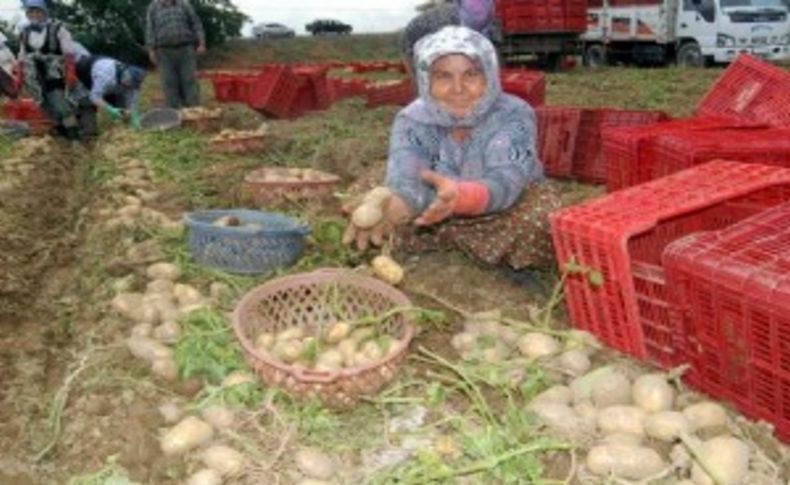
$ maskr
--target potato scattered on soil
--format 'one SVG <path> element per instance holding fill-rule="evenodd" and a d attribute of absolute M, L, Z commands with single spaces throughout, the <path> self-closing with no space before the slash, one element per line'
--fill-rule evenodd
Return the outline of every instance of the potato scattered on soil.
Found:
<path fill-rule="evenodd" d="M 154 328 L 152 335 L 155 339 L 167 344 L 173 344 L 179 341 L 182 334 L 181 326 L 176 321 L 168 321 Z"/>
<path fill-rule="evenodd" d="M 245 457 L 241 453 L 234 449 L 227 446 L 220 445 L 216 445 L 208 448 L 201 453 L 200 457 L 205 466 L 216 471 L 223 477 L 231 477 L 240 474 L 244 468 L 245 464 Z"/>
<path fill-rule="evenodd" d="M 207 423 L 193 416 L 188 416 L 181 421 L 167 432 L 162 438 L 160 444 L 163 452 L 168 456 L 179 455 L 196 448 L 210 441 L 214 434 L 213 428 Z"/>
<path fill-rule="evenodd" d="M 229 428 L 234 424 L 235 418 L 234 412 L 229 409 L 222 406 L 214 405 L 208 407 L 201 412 L 201 415 L 204 420 L 216 429 L 224 429 Z"/>
<path fill-rule="evenodd" d="M 688 406 L 682 411 L 689 423 L 691 430 L 694 431 L 705 428 L 710 428 L 714 427 L 725 426 L 727 422 L 727 415 L 725 409 L 719 404 L 709 401 L 705 401 L 694 404 Z"/>
<path fill-rule="evenodd" d="M 743 442 L 735 438 L 726 436 L 721 436 L 710 439 L 703 444 L 700 459 L 709 467 L 709 471 L 715 475 L 717 481 L 712 480 L 699 464 L 695 463 L 692 468 L 691 480 L 697 485 L 741 485 L 748 471 L 750 451 L 748 446 Z"/>
<path fill-rule="evenodd" d="M 252 375 L 248 373 L 241 371 L 234 371 L 225 377 L 222 382 L 222 387 L 231 387 L 239 385 L 252 384 L 256 383 L 256 378 Z"/>
<path fill-rule="evenodd" d="M 331 478 L 336 473 L 336 467 L 332 458 L 318 450 L 311 448 L 304 448 L 297 451 L 294 457 L 297 466 L 300 472 L 307 477 L 312 478 L 326 480 Z"/>
<path fill-rule="evenodd" d="M 198 471 L 192 475 L 187 480 L 186 485 L 221 485 L 223 481 L 221 475 L 215 470 L 207 468 Z"/>
<path fill-rule="evenodd" d="M 174 403 L 166 403 L 158 407 L 158 409 L 164 420 L 167 425 L 174 424 L 180 420 L 183 416 L 183 412 L 179 406 Z"/>
<path fill-rule="evenodd" d="M 572 390 L 568 387 L 563 385 L 559 385 L 550 388 L 542 392 L 533 398 L 532 403 L 541 402 L 554 402 L 569 405 L 572 398 Z"/>
<path fill-rule="evenodd" d="M 146 273 L 150 279 L 163 279 L 172 281 L 176 281 L 180 278 L 182 273 L 180 268 L 174 264 L 161 262 L 153 264 L 147 268 Z"/>
<path fill-rule="evenodd" d="M 666 466 L 665 462 L 657 452 L 650 448 L 638 446 L 614 445 L 600 445 L 592 448 L 587 456 L 586 463 L 591 472 L 599 476 L 606 476 L 611 473 L 618 477 L 633 480 L 640 480 L 657 474 L 663 470 Z"/>
<path fill-rule="evenodd" d="M 662 374 L 647 374 L 639 377 L 634 381 L 632 389 L 632 396 L 634 404 L 640 407 L 649 413 L 653 413 L 671 410 L 673 406 L 675 397 L 675 391 L 666 380 L 666 376 Z"/>
<path fill-rule="evenodd" d="M 178 378 L 178 367 L 175 361 L 171 356 L 166 358 L 161 358 L 154 360 L 151 364 L 151 369 L 154 374 L 168 381 L 176 381 Z"/>
<path fill-rule="evenodd" d="M 557 357 L 557 363 L 561 369 L 574 376 L 582 375 L 589 371 L 591 364 L 589 357 L 584 351 L 577 349 L 572 349 L 564 352 Z"/>
<path fill-rule="evenodd" d="M 376 275 L 381 279 L 391 285 L 397 285 L 402 281 L 405 274 L 403 267 L 388 255 L 379 255 L 372 260 L 371 265 Z"/>
<path fill-rule="evenodd" d="M 522 355 L 531 358 L 537 358 L 548 357 L 559 352 L 560 348 L 559 342 L 551 336 L 540 333 L 527 333 L 518 341 L 518 347 Z"/>
<path fill-rule="evenodd" d="M 682 413 L 675 411 L 663 411 L 648 416 L 644 425 L 646 434 L 652 438 L 667 442 L 671 442 L 677 440 L 682 433 L 687 433 L 691 430 L 688 421 Z"/>
<path fill-rule="evenodd" d="M 136 357 L 150 362 L 151 363 L 158 359 L 172 358 L 173 353 L 170 348 L 155 340 L 148 337 L 138 336 L 132 336 L 125 341 L 127 347 L 132 354 Z"/>
<path fill-rule="evenodd" d="M 550 428 L 563 431 L 575 430 L 579 430 L 582 423 L 579 417 L 569 405 L 557 402 L 543 401 L 533 402 L 528 406 L 528 410 L 534 412 L 542 423 Z"/>
<path fill-rule="evenodd" d="M 643 409 L 633 406 L 616 405 L 601 409 L 598 414 L 598 427 L 602 433 L 606 434 L 613 433 L 625 433 L 639 435 L 644 435 L 644 425 L 647 415 Z"/>

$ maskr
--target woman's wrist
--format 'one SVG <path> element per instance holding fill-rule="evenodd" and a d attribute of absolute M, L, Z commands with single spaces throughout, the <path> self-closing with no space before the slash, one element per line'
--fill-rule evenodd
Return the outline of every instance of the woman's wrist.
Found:
<path fill-rule="evenodd" d="M 457 196 L 453 210 L 454 214 L 458 215 L 473 216 L 482 214 L 487 208 L 490 197 L 490 193 L 488 187 L 484 183 L 476 181 L 463 181 L 457 183 Z"/>

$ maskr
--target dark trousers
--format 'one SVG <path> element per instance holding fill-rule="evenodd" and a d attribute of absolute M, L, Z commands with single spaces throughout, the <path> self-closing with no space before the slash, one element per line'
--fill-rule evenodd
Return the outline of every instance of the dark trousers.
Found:
<path fill-rule="evenodd" d="M 156 49 L 157 61 L 167 106 L 176 109 L 200 105 L 199 83 L 197 77 L 197 56 L 193 45 L 189 45 L 177 47 L 160 47 Z"/>

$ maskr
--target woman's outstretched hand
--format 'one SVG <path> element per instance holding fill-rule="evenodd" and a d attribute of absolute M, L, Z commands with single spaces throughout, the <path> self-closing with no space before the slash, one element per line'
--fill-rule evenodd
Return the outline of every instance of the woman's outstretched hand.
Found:
<path fill-rule="evenodd" d="M 381 205 L 382 211 L 382 219 L 374 226 L 368 229 L 362 229 L 356 226 L 350 221 L 343 236 L 342 242 L 347 245 L 354 243 L 359 251 L 364 251 L 371 245 L 379 247 L 384 244 L 397 226 L 407 223 L 412 217 L 411 210 L 401 197 L 393 194 L 382 201 Z M 348 214 L 352 214 L 359 205 L 361 200 L 355 200 L 343 206 L 343 211 Z"/>
<path fill-rule="evenodd" d="M 443 176 L 431 170 L 423 170 L 421 174 L 422 179 L 435 187 L 436 193 L 436 198 L 432 204 L 415 220 L 415 224 L 421 226 L 436 224 L 448 218 L 453 214 L 459 194 L 457 182 L 452 179 Z"/>

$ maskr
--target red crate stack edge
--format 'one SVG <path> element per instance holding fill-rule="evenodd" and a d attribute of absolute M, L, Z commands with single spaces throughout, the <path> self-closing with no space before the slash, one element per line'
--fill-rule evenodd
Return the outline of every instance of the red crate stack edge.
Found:
<path fill-rule="evenodd" d="M 721 229 L 763 210 L 790 200 L 790 168 L 717 160 L 657 180 L 625 189 L 552 214 L 550 218 L 557 259 L 561 266 L 572 261 L 603 273 L 604 281 L 600 287 L 593 286 L 581 275 L 569 275 L 565 285 L 566 303 L 574 326 L 592 332 L 609 345 L 637 358 L 650 360 L 664 367 L 673 367 L 683 360 L 682 349 L 669 315 L 670 311 L 661 254 L 667 244 L 693 232 Z"/>
<path fill-rule="evenodd" d="M 685 339 L 686 358 L 692 366 L 688 378 L 692 384 L 713 396 L 731 401 L 746 415 L 774 423 L 779 438 L 790 441 L 790 203 L 786 203 L 735 224 L 722 231 L 695 234 L 677 241 L 667 247 L 664 257 L 668 283 L 672 287 L 671 299 L 676 309 L 672 314 L 679 332 Z"/>

